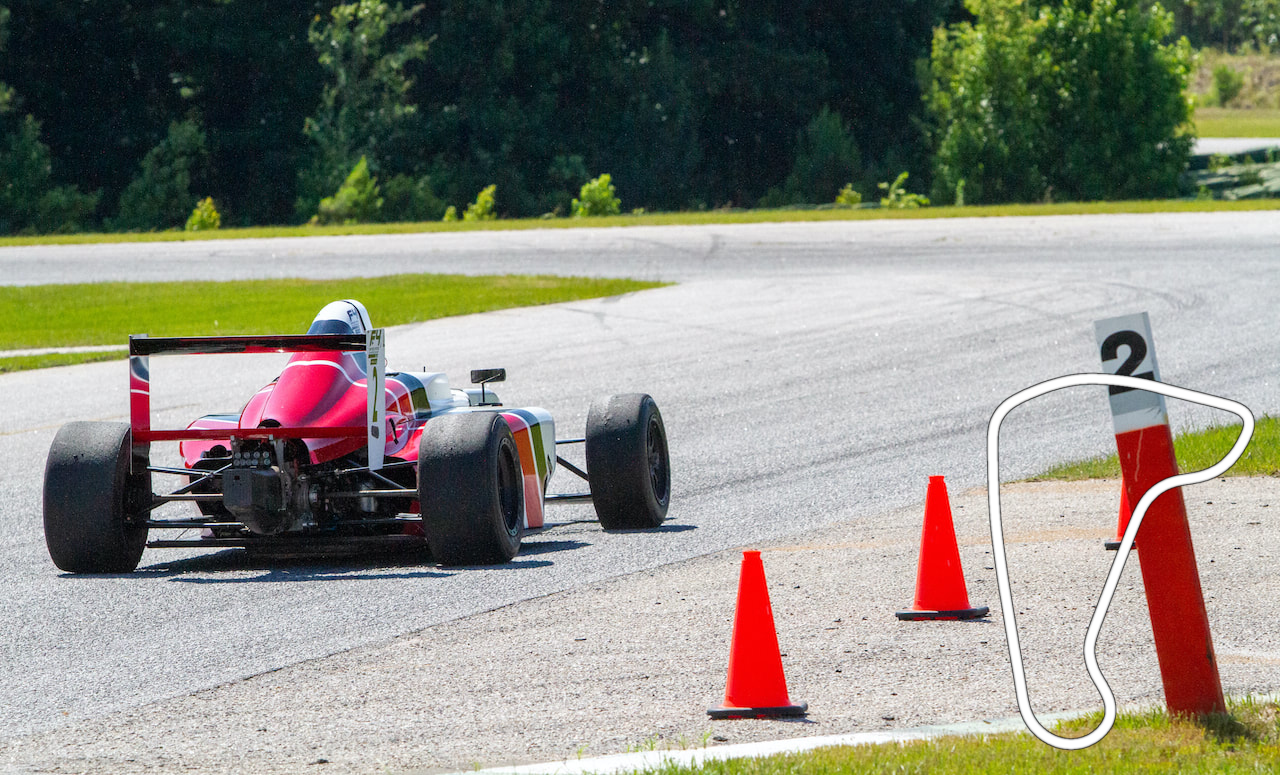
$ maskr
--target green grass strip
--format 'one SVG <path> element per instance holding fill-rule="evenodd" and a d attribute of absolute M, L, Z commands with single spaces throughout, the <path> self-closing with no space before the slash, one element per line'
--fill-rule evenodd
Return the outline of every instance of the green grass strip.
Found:
<path fill-rule="evenodd" d="M 35 369 L 55 367 L 121 359 L 127 356 L 128 350 L 108 350 L 110 351 L 60 353 L 18 356 L 0 357 L 0 373 L 4 373 Z"/>
<path fill-rule="evenodd" d="M 1173 442 L 1180 472 L 1190 472 L 1206 469 L 1223 459 L 1238 437 L 1242 426 L 1237 424 L 1211 427 L 1203 430 L 1178 435 Z M 1280 419 L 1272 417 L 1257 418 L 1254 434 L 1241 458 L 1226 472 L 1225 476 L 1280 476 Z M 1100 478 L 1119 478 L 1120 472 L 1117 454 L 1090 459 L 1056 466 L 1030 480 L 1052 480 L 1067 481 Z"/>
<path fill-rule="evenodd" d="M 663 284 L 620 279 L 569 278 L 546 276 L 474 276 L 413 274 L 381 277 L 311 281 L 294 279 L 226 282 L 116 283 L 70 285 L 0 286 L 0 318 L 7 322 L 0 332 L 0 350 L 126 344 L 128 335 L 144 333 L 154 336 L 276 334 L 303 334 L 318 311 L 331 300 L 357 298 L 365 304 L 376 327 L 405 324 L 448 316 L 617 295 L 655 287 Z"/>
<path fill-rule="evenodd" d="M 1268 109 L 1201 108 L 1196 111 L 1195 122 L 1199 136 L 1208 138 L 1219 137 L 1255 137 L 1280 138 L 1280 110 Z"/>
<path fill-rule="evenodd" d="M 318 227 L 304 226 L 269 226 L 196 232 L 171 231 L 142 233 L 84 234 L 10 237 L 0 237 L 0 246 L 146 242 L 352 235 L 365 235 L 600 227 L 736 224 L 775 222 L 803 222 L 974 217 L 1042 216 L 1096 214 L 1137 214 L 1167 212 L 1200 212 L 1280 210 L 1280 198 L 1236 201 L 1151 200 L 1104 202 L 931 207 L 909 210 L 832 208 L 760 210 L 719 210 L 700 212 L 659 213 L 588 218 L 524 219 L 505 219 L 477 222 L 437 222 L 351 225 Z"/>
<path fill-rule="evenodd" d="M 950 737 L 911 743 L 826 748 L 798 754 L 708 762 L 698 767 L 669 766 L 646 771 L 663 775 L 916 775 L 985 775 L 989 773 L 1042 773 L 1053 775 L 1200 773 L 1255 773 L 1280 771 L 1280 705 L 1274 702 L 1229 702 L 1230 713 L 1198 721 L 1182 718 L 1172 719 L 1163 711 L 1120 715 L 1113 730 L 1101 742 L 1085 750 L 1069 752 L 1050 747 L 1028 734 L 1012 733 L 986 736 Z M 1082 735 L 1097 725 L 1101 713 L 1081 721 L 1059 725 L 1057 732 L 1069 736 Z"/>

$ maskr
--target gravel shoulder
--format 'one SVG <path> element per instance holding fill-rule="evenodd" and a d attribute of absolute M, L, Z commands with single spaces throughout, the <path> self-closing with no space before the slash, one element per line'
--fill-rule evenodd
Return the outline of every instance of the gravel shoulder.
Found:
<path fill-rule="evenodd" d="M 792 701 L 808 701 L 811 714 L 803 721 L 711 721 L 705 713 L 723 697 L 740 554 L 730 550 L 512 605 L 390 640 L 45 733 L 0 741 L 0 772 L 227 773 L 430 773 L 658 748 L 676 748 L 900 728 L 1011 716 L 1017 713 L 990 549 L 985 490 L 950 493 L 971 602 L 993 610 L 990 619 L 973 622 L 900 622 L 892 614 L 912 604 L 922 505 L 749 548 L 761 548 Z M 1080 656 L 1085 630 L 1113 555 L 1101 546 L 1115 532 L 1118 481 L 1007 484 L 1002 492 L 1011 576 L 1032 700 L 1038 713 L 1101 707 Z M 1185 492 L 1224 688 L 1231 694 L 1280 691 L 1280 569 L 1280 478 L 1234 478 L 1194 486 Z M 1163 702 L 1136 554 L 1128 564 L 1099 643 L 1100 665 L 1123 707 Z M 550 561 L 600 526 L 585 520 L 562 524 L 527 540 L 525 554 Z"/>

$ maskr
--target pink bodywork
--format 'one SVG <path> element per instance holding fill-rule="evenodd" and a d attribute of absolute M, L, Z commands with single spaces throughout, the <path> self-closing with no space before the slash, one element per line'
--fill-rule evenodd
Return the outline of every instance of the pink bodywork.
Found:
<path fill-rule="evenodd" d="M 237 430 L 269 427 L 296 428 L 358 428 L 360 434 L 329 437 L 302 437 L 313 464 L 329 462 L 357 452 L 367 444 L 364 426 L 368 398 L 362 353 L 331 351 L 295 353 L 278 378 L 254 394 L 238 416 L 213 415 L 200 418 L 187 427 L 189 432 L 212 431 L 225 439 Z M 417 461 L 420 437 L 432 412 L 421 385 L 414 375 L 389 374 L 386 379 L 385 450 L 386 460 Z M 520 457 L 525 491 L 526 527 L 542 527 L 544 522 L 543 493 L 550 473 L 546 464 L 538 466 L 538 457 L 545 454 L 538 419 L 524 410 L 501 412 L 512 431 Z M 185 467 L 193 468 L 203 454 L 226 442 L 217 438 L 188 438 L 179 443 Z"/>

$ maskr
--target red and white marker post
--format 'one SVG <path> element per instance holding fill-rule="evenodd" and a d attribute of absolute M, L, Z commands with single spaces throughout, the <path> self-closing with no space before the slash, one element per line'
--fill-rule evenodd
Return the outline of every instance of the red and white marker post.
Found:
<path fill-rule="evenodd" d="M 1173 714 L 1196 715 L 1225 712 L 1225 704 L 1181 489 L 1172 489 L 1154 500 L 1140 526 L 1136 543 L 1168 710 Z M 1129 503 L 1135 505 L 1154 484 L 1179 473 L 1163 395 L 1156 393 L 1112 386 L 1109 391 L 1119 459 Z M 1104 372 L 1160 381 L 1148 315 L 1143 313 L 1097 321 L 1095 327 Z"/>

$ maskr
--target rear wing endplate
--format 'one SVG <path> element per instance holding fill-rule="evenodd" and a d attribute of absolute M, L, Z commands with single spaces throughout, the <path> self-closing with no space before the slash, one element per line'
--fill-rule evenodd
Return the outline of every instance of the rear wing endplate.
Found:
<path fill-rule="evenodd" d="M 384 329 L 373 329 L 363 334 L 184 337 L 154 338 L 142 334 L 129 337 L 130 399 L 130 414 L 135 461 L 147 459 L 146 446 L 153 442 L 211 439 L 221 440 L 263 438 L 287 439 L 302 438 L 341 438 L 366 437 L 370 469 L 376 470 L 382 468 L 385 449 L 383 426 L 385 419 L 385 368 Z M 323 427 L 315 426 L 197 429 L 155 429 L 151 427 L 149 355 L 322 352 L 326 351 L 365 352 L 367 365 L 367 426 Z"/>

